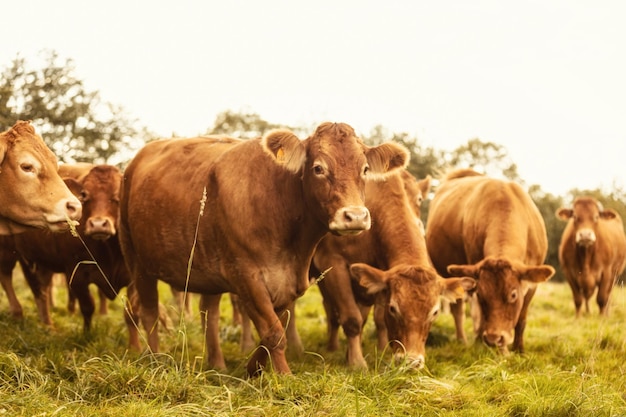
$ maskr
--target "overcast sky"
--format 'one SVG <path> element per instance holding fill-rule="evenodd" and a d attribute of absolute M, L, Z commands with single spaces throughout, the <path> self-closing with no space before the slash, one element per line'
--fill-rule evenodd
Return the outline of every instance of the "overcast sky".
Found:
<path fill-rule="evenodd" d="M 63 0 L 27 1 L 4 3 L 0 28 L 0 66 L 7 66 L 17 55 L 34 59 L 42 49 L 52 49 L 75 62 L 77 76 L 92 90 L 98 90 L 104 100 L 121 105 L 141 123 L 162 136 L 205 133 L 221 110 L 252 111 L 271 122 L 304 126 L 328 120 L 346 122 L 365 135 L 378 123 L 395 132 L 409 132 L 426 145 L 449 151 L 475 137 L 505 146 L 527 184 L 539 184 L 546 191 L 561 195 L 571 188 L 626 187 L 626 0 L 462 1 L 373 1 L 357 0 L 279 1 L 206 1 L 110 0 L 103 2 Z"/>

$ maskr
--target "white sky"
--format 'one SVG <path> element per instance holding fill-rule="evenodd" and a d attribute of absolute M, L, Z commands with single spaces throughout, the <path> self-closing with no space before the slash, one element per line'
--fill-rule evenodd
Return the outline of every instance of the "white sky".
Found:
<path fill-rule="evenodd" d="M 53 49 L 76 62 L 76 74 L 92 90 L 98 90 L 104 100 L 123 106 L 129 114 L 160 135 L 195 135 L 207 131 L 221 110 L 252 111 L 271 122 L 305 126 L 327 120 L 346 122 L 363 134 L 379 123 L 394 132 L 408 132 L 435 149 L 451 150 L 475 137 L 505 146 L 527 184 L 540 184 L 543 190 L 560 195 L 573 188 L 626 187 L 626 0 L 465 1 L 329 0 L 308 1 L 270 0 L 173 1 L 115 0 L 100 2 L 69 0 L 25 0 L 3 5 L 0 27 L 0 66 L 7 66 L 17 55 L 34 60 L 42 49 Z"/>

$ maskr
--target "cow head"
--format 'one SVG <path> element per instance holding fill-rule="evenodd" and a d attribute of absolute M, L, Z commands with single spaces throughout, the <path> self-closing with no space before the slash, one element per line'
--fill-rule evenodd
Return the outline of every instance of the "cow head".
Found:
<path fill-rule="evenodd" d="M 68 219 L 75 222 L 81 218 L 81 204 L 66 186 L 57 172 L 58 167 L 56 157 L 45 144 L 40 136 L 36 134 L 29 122 L 19 120 L 12 128 L 0 134 L 0 214 L 2 218 L 0 224 L 0 234 L 8 234 L 24 231 L 30 227 L 45 228 L 55 232 L 69 230 Z"/>
<path fill-rule="evenodd" d="M 477 280 L 476 293 L 481 313 L 481 320 L 478 335 L 487 345 L 498 348 L 503 352 L 508 352 L 508 345 L 513 342 L 514 330 L 518 322 L 527 292 L 537 284 L 548 280 L 555 272 L 554 268 L 548 265 L 528 266 L 520 262 L 512 262 L 505 259 L 489 257 L 473 265 L 449 265 L 447 269 L 452 276 L 471 276 Z"/>
<path fill-rule="evenodd" d="M 330 232 L 341 235 L 357 234 L 371 227 L 370 213 L 364 204 L 364 191 L 365 181 L 369 178 L 383 177 L 405 167 L 409 158 L 408 150 L 396 143 L 387 143 L 374 147 L 365 146 L 349 125 L 338 123 L 324 123 L 318 127 L 314 133 L 304 141 L 300 141 L 293 133 L 285 130 L 272 131 L 262 139 L 262 146 L 270 156 L 287 170 L 300 175 L 303 183 L 305 203 L 315 216 L 326 225 Z"/>
<path fill-rule="evenodd" d="M 405 361 L 411 367 L 420 369 L 424 366 L 425 350 L 425 344 L 433 321 L 438 316 L 440 305 L 440 295 L 452 301 L 463 297 L 466 291 L 473 289 L 476 284 L 474 279 L 465 277 L 444 279 L 438 275 L 433 268 L 425 268 L 408 265 L 399 265 L 387 271 L 383 271 L 363 263 L 355 263 L 350 266 L 351 275 L 371 294 L 380 294 L 384 299 L 385 312 L 384 316 L 389 338 L 396 353 L 395 357 L 397 361 Z"/>
<path fill-rule="evenodd" d="M 85 236 L 100 240 L 105 240 L 117 234 L 117 223 L 119 218 L 120 186 L 121 186 L 122 174 L 118 168 L 108 165 L 96 165 L 88 172 L 82 180 L 82 188 L 79 195 L 84 209 L 83 223 Z"/>
<path fill-rule="evenodd" d="M 563 220 L 567 221 L 571 220 L 575 231 L 575 239 L 576 245 L 587 248 L 593 245 L 596 240 L 596 230 L 599 219 L 612 219 L 617 217 L 617 213 L 611 209 L 603 209 L 602 205 L 595 199 L 591 197 L 579 197 L 574 200 L 573 208 L 560 208 L 556 213 L 557 217 Z"/>

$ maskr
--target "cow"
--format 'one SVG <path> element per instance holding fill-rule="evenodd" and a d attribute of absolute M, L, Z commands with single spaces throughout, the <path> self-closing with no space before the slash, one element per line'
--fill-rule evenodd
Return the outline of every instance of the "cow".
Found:
<path fill-rule="evenodd" d="M 323 297 L 329 332 L 328 348 L 332 351 L 338 349 L 338 328 L 340 324 L 348 340 L 347 353 L 348 366 L 356 368 L 368 368 L 362 352 L 361 341 L 363 326 L 372 306 L 379 310 L 383 320 L 376 320 L 379 339 L 379 349 L 383 349 L 389 340 L 397 361 L 404 361 L 409 367 L 418 369 L 424 366 L 425 344 L 432 323 L 439 313 L 440 295 L 454 301 L 463 296 L 467 290 L 473 289 L 476 284 L 473 278 L 442 279 L 435 270 L 428 256 L 424 234 L 416 212 L 418 199 L 417 194 L 424 194 L 429 186 L 430 179 L 425 183 L 426 189 L 405 187 L 411 180 L 398 174 L 381 181 L 368 181 L 366 185 L 365 200 L 373 220 L 372 228 L 357 236 L 341 237 L 327 235 L 317 247 L 311 266 L 317 271 L 327 271 L 318 284 Z"/>
<path fill-rule="evenodd" d="M 508 346 L 512 343 L 513 351 L 524 352 L 524 333 L 529 305 L 539 283 L 547 281 L 555 272 L 553 267 L 543 264 L 547 253 L 547 236 L 543 218 L 528 194 L 517 183 L 488 177 L 469 170 L 458 170 L 448 174 L 436 191 L 430 205 L 426 231 L 427 248 L 437 271 L 443 276 L 470 276 L 478 279 L 475 292 L 480 309 L 480 321 L 476 340 L 483 340 L 488 346 L 495 347 L 502 353 L 509 353 Z M 463 326 L 464 308 L 462 299 L 450 307 L 455 318 L 457 339 L 467 342 Z"/>
<path fill-rule="evenodd" d="M 317 127 L 314 133 L 304 140 L 287 130 L 274 130 L 257 139 L 208 138 L 168 139 L 147 143 L 129 163 L 125 171 L 122 192 L 120 236 L 124 255 L 130 269 L 142 309 L 142 321 L 147 332 L 150 351 L 158 352 L 157 315 L 157 280 L 161 279 L 177 289 L 201 293 L 201 310 L 206 312 L 206 340 L 209 365 L 215 368 L 226 368 L 218 341 L 219 301 L 222 293 L 231 292 L 239 296 L 260 337 L 262 347 L 256 350 L 248 363 L 247 372 L 254 376 L 267 366 L 268 356 L 276 373 L 291 373 L 285 355 L 284 310 L 309 287 L 308 270 L 315 247 L 326 233 L 354 236 L 371 226 L 370 214 L 363 202 L 365 182 L 369 177 L 384 176 L 404 167 L 408 161 L 408 151 L 399 144 L 386 143 L 373 147 L 365 146 L 348 124 L 326 122 Z"/>
<path fill-rule="evenodd" d="M 608 310 L 610 295 L 614 284 L 617 278 L 624 270 L 626 266 L 626 238 L 621 217 L 614 209 L 604 209 L 597 200 L 589 196 L 579 196 L 575 200 L 572 208 L 559 208 L 556 213 L 558 218 L 568 222 L 563 232 L 559 248 L 559 260 L 561 268 L 571 288 L 576 311 L 576 317 L 581 317 L 581 307 L 584 300 L 586 313 L 590 313 L 589 300 L 597 289 L 596 299 L 601 315 L 608 315 Z"/>
<path fill-rule="evenodd" d="M 81 217 L 81 204 L 64 183 L 58 173 L 57 159 L 28 121 L 17 121 L 12 127 L 0 134 L 0 235 L 9 235 L 36 228 L 41 228 L 56 232 L 65 231 Z"/>
<path fill-rule="evenodd" d="M 118 168 L 110 165 L 83 165 L 82 170 L 69 166 L 61 170 L 62 174 L 70 174 L 76 177 L 65 179 L 79 196 L 83 207 L 83 217 L 75 232 L 81 239 L 73 236 L 69 233 L 53 234 L 46 231 L 34 230 L 14 236 L 15 249 L 23 263 L 24 275 L 33 290 L 36 299 L 47 295 L 53 272 L 64 273 L 69 281 L 69 290 L 78 301 L 83 318 L 84 331 L 89 331 L 95 307 L 94 301 L 89 290 L 89 284 L 95 284 L 108 299 L 114 299 L 122 288 L 126 287 L 130 282 L 130 275 L 122 256 L 117 235 L 117 228 L 119 213 L 119 196 L 122 174 Z M 47 317 L 50 325 L 49 312 L 41 313 L 41 308 L 46 308 L 46 303 L 42 301 L 37 303 L 42 317 Z M 43 289 L 37 290 L 38 285 Z"/>

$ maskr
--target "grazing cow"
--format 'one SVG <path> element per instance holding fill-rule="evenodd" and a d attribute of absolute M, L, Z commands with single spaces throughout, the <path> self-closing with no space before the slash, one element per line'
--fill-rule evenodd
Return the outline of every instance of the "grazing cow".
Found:
<path fill-rule="evenodd" d="M 73 167 L 65 167 L 61 173 L 72 173 L 78 181 L 72 178 L 66 180 L 75 187 L 83 205 L 83 218 L 76 230 L 84 242 L 68 233 L 54 234 L 44 231 L 31 231 L 14 236 L 16 249 L 23 262 L 24 274 L 32 288 L 37 285 L 43 287 L 41 291 L 33 290 L 35 297 L 45 297 L 53 272 L 64 273 L 68 279 L 70 291 L 77 299 L 83 316 L 85 330 L 89 330 L 95 307 L 89 288 L 89 284 L 95 284 L 107 298 L 114 299 L 122 288 L 129 284 L 130 276 L 122 256 L 117 235 L 117 227 L 119 212 L 119 196 L 122 174 L 118 168 L 108 165 L 83 166 L 79 171 Z M 37 306 L 44 309 L 47 303 L 40 301 Z M 45 312 L 41 317 L 49 317 L 49 313 Z"/>
<path fill-rule="evenodd" d="M 225 292 L 238 294 L 260 336 L 262 348 L 257 350 L 248 363 L 248 373 L 254 374 L 265 367 L 269 355 L 274 370 L 279 373 L 290 373 L 285 356 L 286 343 L 281 319 L 284 311 L 309 285 L 308 270 L 315 247 L 327 232 L 342 235 L 357 234 L 370 227 L 370 215 L 363 202 L 365 182 L 369 176 L 382 176 L 404 167 L 408 160 L 408 152 L 400 145 L 389 143 L 367 148 L 347 124 L 323 123 L 303 142 L 287 130 L 272 131 L 261 139 L 243 141 L 224 138 L 197 138 L 154 141 L 144 146 L 126 168 L 122 193 L 120 237 L 124 254 L 130 268 L 142 308 L 142 318 L 151 351 L 158 351 L 157 316 L 157 280 L 161 279 L 179 290 L 201 293 L 201 309 L 206 312 L 208 365 L 218 368 L 226 368 L 219 346 L 218 328 L 220 295 Z"/>
<path fill-rule="evenodd" d="M 611 292 L 616 279 L 624 270 L 626 266 L 626 238 L 621 217 L 617 212 L 611 209 L 604 209 L 598 201 L 591 197 L 583 196 L 575 199 L 573 208 L 560 208 L 556 213 L 559 218 L 568 222 L 563 234 L 559 248 L 559 259 L 561 267 L 572 291 L 576 310 L 576 316 L 580 317 L 582 304 L 584 299 L 586 313 L 589 313 L 589 300 L 597 288 L 597 302 L 601 314 L 608 315 L 608 305 Z"/>
<path fill-rule="evenodd" d="M 362 329 L 371 307 L 375 304 L 385 320 L 377 320 L 380 350 L 391 340 L 396 354 L 396 360 L 405 360 L 410 367 L 420 368 L 424 366 L 425 344 L 432 322 L 438 316 L 441 295 L 452 300 L 462 297 L 466 291 L 475 287 L 475 280 L 467 278 L 444 279 L 437 274 L 428 256 L 421 222 L 416 222 L 416 194 L 425 194 L 430 181 L 426 183 L 426 190 L 404 187 L 410 178 L 403 179 L 401 175 L 393 175 L 382 181 L 367 181 L 365 199 L 373 220 L 372 228 L 360 235 L 340 238 L 328 234 L 318 246 L 313 259 L 312 270 L 321 271 L 331 268 L 319 282 L 327 317 L 329 332 L 329 350 L 336 350 L 338 346 L 338 328 L 340 324 L 348 340 L 347 361 L 350 367 L 367 368 L 361 347 Z"/>
<path fill-rule="evenodd" d="M 57 159 L 27 121 L 18 121 L 13 127 L 0 134 L 0 234 L 4 235 L 17 233 L 34 228 L 44 228 L 54 232 L 69 230 L 69 221 L 77 221 L 81 216 L 81 205 L 77 198 L 73 195 L 57 173 Z"/>
<path fill-rule="evenodd" d="M 427 247 L 436 269 L 444 276 L 471 276 L 477 279 L 476 295 L 480 307 L 481 319 L 477 336 L 490 346 L 497 346 L 502 353 L 508 352 L 508 345 L 513 343 L 513 349 L 520 352 L 524 350 L 523 336 L 528 308 L 538 283 L 548 280 L 555 272 L 551 266 L 543 265 L 547 252 L 547 237 L 544 222 L 537 208 L 526 192 L 517 183 L 494 179 L 466 170 L 460 170 L 449 174 L 436 192 L 430 206 L 426 232 Z M 455 318 L 458 339 L 466 341 L 463 325 L 463 300 L 450 306 Z"/>

